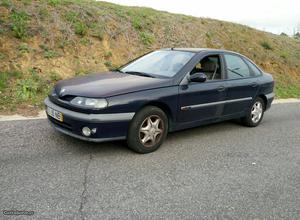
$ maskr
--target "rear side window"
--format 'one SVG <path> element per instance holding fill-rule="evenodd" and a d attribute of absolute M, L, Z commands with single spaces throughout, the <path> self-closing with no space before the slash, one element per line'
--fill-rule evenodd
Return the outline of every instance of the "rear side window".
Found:
<path fill-rule="evenodd" d="M 244 59 L 246 63 L 247 63 L 251 70 L 254 76 L 260 76 L 262 74 L 260 70 L 251 62 L 246 59 Z"/>
<path fill-rule="evenodd" d="M 224 55 L 227 67 L 227 75 L 228 79 L 235 79 L 247 77 L 250 77 L 250 71 L 247 65 L 243 60 L 243 59 L 238 56 L 234 55 L 226 54 Z"/>

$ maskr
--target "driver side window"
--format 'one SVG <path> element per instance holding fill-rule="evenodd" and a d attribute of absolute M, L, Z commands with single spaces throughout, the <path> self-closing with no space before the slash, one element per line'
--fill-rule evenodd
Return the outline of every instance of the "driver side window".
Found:
<path fill-rule="evenodd" d="M 201 59 L 196 65 L 190 73 L 190 75 L 193 75 L 194 73 L 198 73 L 200 72 L 205 74 L 207 78 L 207 80 L 218 80 L 222 78 L 221 76 L 221 72 L 220 57 L 217 55 L 210 55 Z"/>

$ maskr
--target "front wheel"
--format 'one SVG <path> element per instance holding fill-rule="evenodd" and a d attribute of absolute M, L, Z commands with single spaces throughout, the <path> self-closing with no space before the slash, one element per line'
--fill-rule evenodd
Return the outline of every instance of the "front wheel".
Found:
<path fill-rule="evenodd" d="M 135 116 L 130 124 L 127 137 L 127 143 L 129 147 L 133 150 L 138 153 L 149 153 L 154 151 L 158 149 L 163 142 L 167 135 L 168 129 L 168 120 L 166 114 L 160 109 L 154 106 L 147 106 L 138 112 Z"/>
<path fill-rule="evenodd" d="M 265 104 L 262 98 L 258 97 L 257 97 L 253 103 L 251 107 L 247 113 L 246 117 L 243 117 L 241 120 L 244 125 L 251 127 L 256 127 L 260 123 L 263 118 L 265 108 Z"/>

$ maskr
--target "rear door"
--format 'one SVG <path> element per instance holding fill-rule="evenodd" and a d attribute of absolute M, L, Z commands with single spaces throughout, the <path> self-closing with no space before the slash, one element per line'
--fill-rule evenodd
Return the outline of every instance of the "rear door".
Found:
<path fill-rule="evenodd" d="M 226 82 L 227 92 L 226 101 L 223 112 L 223 115 L 226 116 L 244 113 L 250 106 L 258 91 L 259 87 L 259 78 L 254 76 L 252 71 L 249 67 L 247 63 L 245 62 L 244 58 L 236 54 L 224 53 L 224 58 L 226 71 L 226 78 L 227 78 Z"/>

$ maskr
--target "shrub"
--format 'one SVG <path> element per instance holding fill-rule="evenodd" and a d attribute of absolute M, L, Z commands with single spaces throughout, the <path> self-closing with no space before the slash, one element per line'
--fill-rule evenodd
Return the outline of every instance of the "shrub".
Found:
<path fill-rule="evenodd" d="M 104 54 L 104 58 L 106 59 L 110 59 L 108 58 L 112 57 L 112 52 L 110 51 L 106 51 Z"/>
<path fill-rule="evenodd" d="M 29 48 L 27 44 L 25 43 L 21 43 L 17 48 L 20 52 L 24 53 L 29 52 Z"/>
<path fill-rule="evenodd" d="M 206 31 L 206 37 L 209 39 L 211 39 L 212 35 L 212 33 L 208 31 L 207 33 Z"/>
<path fill-rule="evenodd" d="M 280 36 L 288 37 L 287 36 L 289 35 L 285 34 L 287 33 L 281 32 Z"/>
<path fill-rule="evenodd" d="M 18 71 L 14 70 L 15 71 L 6 71 L 0 72 L 0 91 L 2 91 L 6 88 L 8 87 L 8 80 L 11 78 L 20 78 L 22 75 L 22 73 Z"/>
<path fill-rule="evenodd" d="M 135 17 L 132 18 L 132 26 L 137 30 L 141 30 L 142 28 L 142 24 L 140 18 L 135 16 Z"/>
<path fill-rule="evenodd" d="M 2 0 L 2 2 L 0 4 L 2 6 L 8 8 L 12 5 L 11 4 L 10 0 Z"/>
<path fill-rule="evenodd" d="M 86 46 L 91 44 L 91 41 L 87 38 L 82 38 L 81 40 L 80 38 L 80 43 Z"/>
<path fill-rule="evenodd" d="M 56 72 L 52 71 L 51 73 L 50 71 L 50 80 L 55 82 L 62 79 L 60 75 Z"/>
<path fill-rule="evenodd" d="M 5 54 L 0 52 L 0 60 L 1 60 L 5 59 L 6 55 Z"/>
<path fill-rule="evenodd" d="M 77 34 L 81 36 L 84 36 L 87 32 L 87 30 L 88 28 L 86 24 L 80 21 L 74 23 L 75 34 Z"/>
<path fill-rule="evenodd" d="M 37 70 L 33 68 L 31 69 L 29 69 L 28 74 L 24 78 L 16 80 L 16 85 L 15 90 L 17 98 L 18 98 L 23 101 L 26 101 L 35 99 L 40 87 L 43 87 L 43 84 L 41 83 L 42 79 L 38 74 Z"/>
<path fill-rule="evenodd" d="M 46 20 L 46 18 L 48 18 L 50 14 L 47 8 L 45 6 L 43 9 L 42 7 L 39 11 L 39 15 L 42 20 Z"/>
<path fill-rule="evenodd" d="M 100 30 L 95 31 L 90 35 L 97 38 L 101 41 L 102 39 L 103 41 L 104 31 L 100 29 Z"/>
<path fill-rule="evenodd" d="M 92 28 L 91 35 L 92 36 L 98 38 L 100 41 L 103 40 L 103 36 L 104 36 L 105 29 L 104 25 L 95 23 L 91 25 L 91 30 Z"/>
<path fill-rule="evenodd" d="M 260 43 L 263 48 L 267 50 L 272 50 L 272 46 L 266 41 L 264 41 Z"/>
<path fill-rule="evenodd" d="M 22 12 L 13 11 L 11 15 L 10 14 L 10 18 L 12 22 L 11 29 L 13 32 L 15 37 L 21 39 L 25 38 L 27 35 L 27 22 L 28 16 L 25 12 L 21 11 Z"/>
<path fill-rule="evenodd" d="M 66 11 L 65 18 L 66 20 L 71 23 L 71 24 L 74 29 L 75 34 L 82 36 L 86 35 L 86 34 L 88 30 L 88 25 L 82 21 L 83 20 L 79 18 L 80 13 L 72 11 L 68 11 L 67 13 Z"/>
<path fill-rule="evenodd" d="M 64 49 L 69 43 L 69 41 L 64 39 L 60 39 L 58 43 L 58 47 L 61 49 Z"/>
<path fill-rule="evenodd" d="M 48 0 L 48 3 L 53 6 L 56 6 L 60 4 L 61 2 L 61 0 Z"/>
<path fill-rule="evenodd" d="M 47 45 L 43 44 L 40 44 L 39 47 L 44 50 L 48 50 L 48 49 Z"/>
<path fill-rule="evenodd" d="M 52 50 L 49 49 L 49 50 L 44 51 L 44 58 L 50 59 L 51 58 L 57 57 L 58 55 L 58 53 L 56 51 Z"/>
<path fill-rule="evenodd" d="M 2 91 L 7 87 L 8 75 L 6 72 L 0 72 L 0 91 Z"/>
<path fill-rule="evenodd" d="M 296 39 L 300 39 L 300 32 L 298 32 L 294 34 L 294 38 Z"/>
<path fill-rule="evenodd" d="M 113 66 L 111 61 L 105 61 L 104 64 L 107 68 L 111 68 Z"/>
<path fill-rule="evenodd" d="M 287 51 L 283 51 L 280 53 L 280 57 L 284 59 L 287 59 L 288 55 L 288 52 Z"/>
<path fill-rule="evenodd" d="M 50 59 L 51 58 L 57 57 L 58 55 L 58 53 L 56 51 L 49 49 L 47 45 L 43 44 L 40 44 L 39 46 L 44 52 L 44 58 Z"/>
<path fill-rule="evenodd" d="M 66 20 L 72 23 L 76 21 L 79 14 L 79 13 L 73 11 L 69 11 L 65 13 L 65 16 Z"/>
<path fill-rule="evenodd" d="M 16 89 L 16 94 L 18 98 L 24 101 L 35 98 L 38 90 L 38 83 L 31 78 L 27 78 L 25 79 L 21 79 L 17 80 Z"/>
<path fill-rule="evenodd" d="M 143 44 L 148 46 L 152 44 L 154 41 L 155 40 L 154 35 L 148 32 L 140 32 L 139 35 L 140 38 L 143 43 Z"/>

